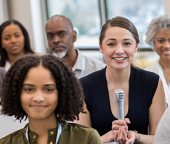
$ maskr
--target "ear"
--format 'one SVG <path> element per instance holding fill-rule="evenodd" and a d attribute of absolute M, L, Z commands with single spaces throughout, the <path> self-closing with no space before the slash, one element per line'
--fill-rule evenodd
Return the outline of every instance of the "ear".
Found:
<path fill-rule="evenodd" d="M 103 54 L 103 52 L 102 43 L 101 45 L 99 41 L 99 48 L 101 53 Z"/>
<path fill-rule="evenodd" d="M 77 33 L 74 29 L 73 31 L 73 41 L 74 43 L 77 39 Z"/>
<path fill-rule="evenodd" d="M 137 43 L 135 53 L 138 51 L 138 47 L 139 45 Z"/>

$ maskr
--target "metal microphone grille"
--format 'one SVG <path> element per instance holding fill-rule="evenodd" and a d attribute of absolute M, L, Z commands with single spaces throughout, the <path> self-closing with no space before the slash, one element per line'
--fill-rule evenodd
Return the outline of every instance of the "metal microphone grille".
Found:
<path fill-rule="evenodd" d="M 124 99 L 124 91 L 122 89 L 118 89 L 116 91 L 115 89 L 115 94 L 114 97 L 115 95 L 115 100 Z"/>

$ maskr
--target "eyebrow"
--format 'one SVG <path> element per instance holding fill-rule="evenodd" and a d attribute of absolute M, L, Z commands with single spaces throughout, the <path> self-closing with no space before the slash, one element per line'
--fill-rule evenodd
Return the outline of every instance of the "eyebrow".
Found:
<path fill-rule="evenodd" d="M 53 84 L 47 84 L 45 85 L 43 86 L 52 86 L 57 87 Z M 23 86 L 33 86 L 35 85 L 29 84 L 23 84 Z"/>
<path fill-rule="evenodd" d="M 127 38 L 128 39 L 123 39 L 123 41 L 129 40 L 133 42 L 132 40 Z M 106 42 L 110 40 L 117 40 L 113 38 L 110 39 L 109 38 Z"/>
<path fill-rule="evenodd" d="M 20 32 L 15 32 L 14 35 L 16 34 L 20 34 Z M 11 36 L 11 34 L 7 34 L 4 36 Z"/>
<path fill-rule="evenodd" d="M 50 32 L 52 31 L 48 32 L 47 30 L 47 35 L 52 34 L 58 33 L 57 34 L 59 33 L 66 32 L 65 30 L 61 30 L 56 32 Z"/>

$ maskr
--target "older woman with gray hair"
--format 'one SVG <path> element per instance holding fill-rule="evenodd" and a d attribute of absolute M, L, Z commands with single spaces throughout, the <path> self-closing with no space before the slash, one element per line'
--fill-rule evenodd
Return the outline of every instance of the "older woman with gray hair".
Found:
<path fill-rule="evenodd" d="M 146 42 L 152 46 L 152 47 L 160 57 L 158 61 L 149 67 L 146 68 L 146 70 L 153 72 L 154 72 L 159 75 L 162 80 L 165 94 L 166 98 L 166 102 L 169 106 L 170 104 L 170 15 L 165 14 L 167 15 L 157 17 L 152 20 L 148 27 L 148 29 L 146 33 Z"/>

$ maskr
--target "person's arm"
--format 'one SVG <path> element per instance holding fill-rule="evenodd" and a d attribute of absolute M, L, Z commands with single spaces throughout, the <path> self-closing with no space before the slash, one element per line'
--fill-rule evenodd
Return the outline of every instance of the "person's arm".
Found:
<path fill-rule="evenodd" d="M 136 141 L 138 139 L 140 140 L 139 141 L 135 143 L 144 144 L 153 144 L 153 141 L 155 133 L 158 123 L 162 116 L 166 108 L 165 97 L 163 86 L 161 79 L 160 78 L 158 84 L 157 89 L 153 98 L 152 103 L 149 109 L 149 135 L 145 135 L 136 133 L 132 131 L 130 131 L 130 137 L 127 139 L 129 139 L 126 144 L 132 143 L 130 142 L 134 140 L 135 137 Z M 140 139 L 139 139 L 139 135 L 140 135 Z M 128 142 L 129 140 L 129 143 Z"/>
<path fill-rule="evenodd" d="M 100 136 L 96 130 L 94 130 L 90 133 L 87 144 L 103 144 L 102 140 L 101 140 Z"/>
<path fill-rule="evenodd" d="M 83 108 L 84 106 L 84 111 L 87 113 L 80 113 L 79 116 L 79 120 L 74 120 L 73 123 L 84 125 L 90 127 L 92 127 L 91 121 L 90 114 L 87 108 L 87 104 L 86 106 L 85 102 Z"/>
<path fill-rule="evenodd" d="M 107 133 L 101 136 L 102 143 L 103 142 L 109 142 L 114 141 L 114 131 L 116 131 L 116 133 L 119 129 L 119 127 L 124 126 L 125 126 L 127 130 L 127 124 L 125 123 L 130 123 L 129 119 L 124 120 L 126 121 L 121 120 L 120 119 L 118 123 L 118 120 L 112 122 L 112 129 L 114 129 L 107 132 Z M 90 127 L 92 127 L 90 115 L 90 113 L 87 108 L 86 104 L 84 102 L 84 111 L 88 112 L 86 113 L 88 114 L 82 113 L 80 113 L 79 116 L 79 120 L 76 120 L 72 122 L 75 123 L 83 125 Z"/>
<path fill-rule="evenodd" d="M 170 107 L 168 108 L 167 108 L 160 121 L 158 125 L 154 139 L 154 140 L 153 144 L 161 144 L 159 143 L 163 144 L 166 144 L 170 142 L 170 135 L 169 137 L 170 133 Z"/>

